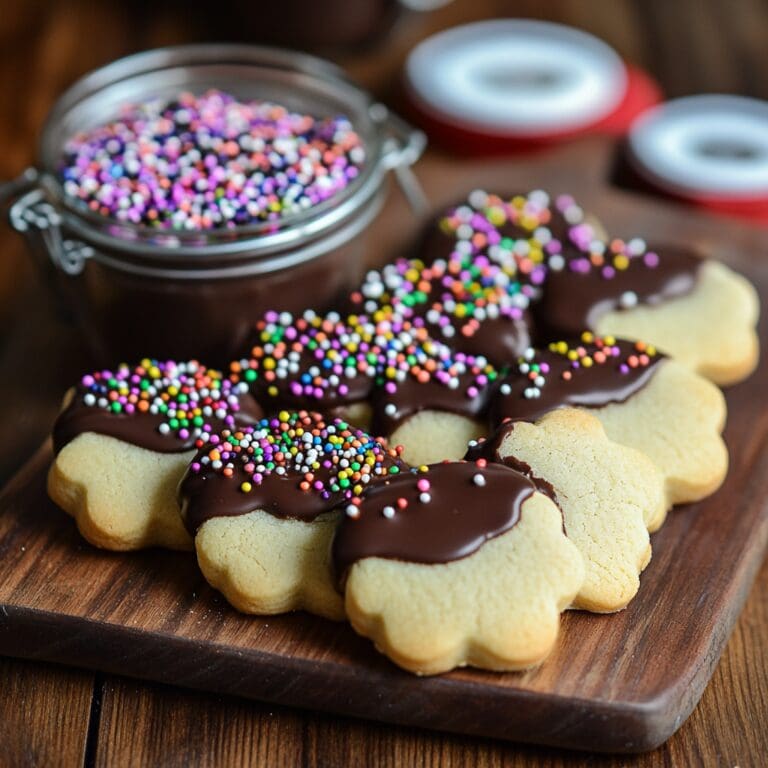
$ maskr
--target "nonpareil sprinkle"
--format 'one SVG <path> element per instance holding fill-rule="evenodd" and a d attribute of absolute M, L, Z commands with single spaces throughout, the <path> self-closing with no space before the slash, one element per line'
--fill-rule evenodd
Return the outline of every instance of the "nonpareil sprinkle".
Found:
<path fill-rule="evenodd" d="M 279 220 L 317 205 L 343 190 L 358 174 L 366 159 L 362 141 L 346 117 L 336 116 L 321 119 L 292 111 L 268 101 L 241 101 L 220 90 L 210 90 L 201 95 L 182 93 L 174 100 L 158 99 L 123 106 L 117 118 L 77 134 L 67 142 L 60 172 L 66 194 L 81 200 L 94 212 L 123 222 L 169 230 L 212 230 Z"/>

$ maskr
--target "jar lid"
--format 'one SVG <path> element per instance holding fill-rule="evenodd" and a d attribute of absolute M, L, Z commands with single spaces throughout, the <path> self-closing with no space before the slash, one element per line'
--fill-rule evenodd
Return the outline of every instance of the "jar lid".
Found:
<path fill-rule="evenodd" d="M 425 40 L 412 51 L 406 64 L 407 87 L 415 106 L 429 117 L 457 129 L 512 139 L 545 139 L 582 130 L 597 124 L 618 108 L 627 93 L 627 71 L 620 57 L 610 46 L 590 34 L 566 26 L 545 22 L 509 19 L 481 22 L 449 29 Z"/>
<path fill-rule="evenodd" d="M 630 160 L 640 176 L 664 191 L 689 199 L 710 201 L 737 202 L 768 201 L 768 102 L 742 97 L 723 95 L 703 95 L 676 99 L 645 113 L 633 124 L 629 136 Z"/>

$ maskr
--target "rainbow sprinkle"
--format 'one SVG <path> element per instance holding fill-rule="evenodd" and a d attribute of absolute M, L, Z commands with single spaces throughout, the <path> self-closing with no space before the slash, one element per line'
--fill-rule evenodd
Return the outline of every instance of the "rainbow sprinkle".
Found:
<path fill-rule="evenodd" d="M 170 230 L 211 230 L 276 220 L 310 208 L 342 191 L 357 175 L 366 158 L 362 141 L 345 117 L 322 119 L 288 111 L 284 106 L 264 101 L 239 101 L 223 91 L 211 90 L 199 96 L 183 92 L 173 101 L 155 99 L 125 106 L 117 119 L 76 135 L 67 142 L 61 175 L 67 195 L 83 201 L 92 211 L 119 221 Z"/>
<path fill-rule="evenodd" d="M 208 452 L 194 460 L 189 469 L 194 475 L 209 470 L 232 479 L 238 469 L 238 479 L 243 473 L 246 478 L 240 482 L 239 491 L 249 494 L 270 475 L 299 477 L 298 490 L 318 494 L 324 501 L 336 497 L 354 505 L 358 504 L 365 487 L 375 479 L 401 472 L 400 449 L 390 449 L 381 441 L 339 419 L 327 421 L 319 414 L 302 410 L 297 412 L 281 411 L 276 417 L 263 419 L 252 425 L 233 430 L 227 429 L 210 437 Z"/>
<path fill-rule="evenodd" d="M 309 310 L 297 319 L 289 313 L 270 312 L 257 325 L 257 342 L 252 348 L 249 357 L 233 362 L 230 369 L 233 382 L 250 384 L 259 395 L 275 398 L 304 398 L 316 400 L 340 399 L 348 402 L 364 398 L 374 386 L 381 387 L 389 394 L 395 393 L 399 384 L 409 379 L 424 383 L 434 381 L 451 389 L 457 389 L 466 382 L 466 395 L 471 398 L 498 376 L 498 372 L 485 358 L 454 351 L 430 338 L 424 328 L 416 327 L 396 313 L 379 312 L 372 319 L 364 315 L 350 315 L 343 319 L 335 312 L 323 317 Z"/>
<path fill-rule="evenodd" d="M 620 375 L 627 375 L 634 369 L 647 367 L 658 354 L 653 346 L 641 341 L 633 342 L 618 341 L 614 336 L 599 336 L 587 331 L 581 334 L 580 343 L 570 344 L 565 341 L 552 342 L 547 346 L 547 351 L 563 358 L 569 365 L 559 373 L 562 379 L 568 381 L 572 379 L 574 371 L 615 362 L 619 363 L 616 369 Z M 535 399 L 540 397 L 547 382 L 547 378 L 552 372 L 552 367 L 542 353 L 530 347 L 518 361 L 517 372 L 529 381 L 523 392 L 524 399 Z M 511 395 L 512 389 L 510 384 L 505 382 L 500 387 L 501 395 Z"/>
<path fill-rule="evenodd" d="M 147 414 L 156 416 L 161 420 L 156 429 L 163 435 L 174 436 L 181 440 L 194 439 L 198 449 L 209 440 L 214 430 L 211 425 L 212 420 L 234 427 L 236 413 L 240 410 L 239 397 L 248 390 L 245 385 L 233 383 L 216 370 L 207 368 L 196 361 L 179 362 L 144 359 L 135 368 L 122 363 L 115 371 L 104 370 L 84 375 L 80 382 L 80 395 L 85 406 L 103 409 L 117 415 Z"/>

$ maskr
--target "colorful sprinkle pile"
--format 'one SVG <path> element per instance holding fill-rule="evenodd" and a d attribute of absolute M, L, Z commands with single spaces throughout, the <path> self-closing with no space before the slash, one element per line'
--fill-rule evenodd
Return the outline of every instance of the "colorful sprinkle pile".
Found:
<path fill-rule="evenodd" d="M 548 271 L 560 271 L 564 269 L 582 274 L 597 270 L 603 279 L 611 279 L 639 261 L 648 269 L 655 269 L 661 261 L 657 252 L 648 249 L 642 238 L 603 240 L 586 217 L 583 210 L 571 195 L 563 194 L 551 199 L 546 192 L 535 190 L 526 195 L 517 195 L 508 200 L 477 189 L 469 195 L 467 204 L 457 207 L 440 221 L 440 227 L 444 233 L 455 238 L 455 248 L 450 258 L 469 258 L 471 264 L 479 256 L 486 256 L 491 262 L 504 265 L 508 271 L 511 258 L 516 262 L 518 278 L 537 286 L 544 285 Z M 627 297 L 626 304 L 631 307 L 631 297 Z M 535 300 L 538 294 L 533 292 L 530 299 Z"/>
<path fill-rule="evenodd" d="M 335 312 L 323 317 L 308 311 L 296 319 L 289 313 L 269 313 L 257 325 L 258 339 L 249 357 L 234 362 L 231 367 L 232 382 L 244 382 L 269 397 L 348 400 L 363 399 L 373 386 L 382 387 L 389 395 L 396 391 L 398 384 L 410 379 L 423 383 L 434 381 L 456 391 L 465 383 L 467 396 L 471 398 L 499 375 L 486 358 L 456 352 L 430 338 L 424 328 L 418 328 L 397 314 L 381 311 L 372 318 L 362 315 L 350 315 L 343 319 Z"/>
<path fill-rule="evenodd" d="M 223 476 L 240 480 L 240 492 L 249 493 L 271 476 L 296 476 L 299 490 L 314 493 L 326 500 L 337 497 L 354 505 L 358 504 L 365 487 L 376 478 L 401 472 L 398 449 L 389 449 L 380 441 L 338 419 L 327 421 L 319 414 L 305 411 L 291 412 L 283 411 L 273 418 L 265 418 L 253 425 L 211 436 L 207 453 L 192 462 L 189 470 L 196 475 L 209 469 Z"/>
<path fill-rule="evenodd" d="M 123 107 L 119 118 L 76 135 L 66 145 L 61 175 L 67 195 L 84 201 L 92 211 L 119 221 L 172 230 L 204 230 L 227 228 L 274 220 L 305 210 L 339 193 L 357 176 L 366 158 L 362 141 L 346 117 L 316 119 L 265 101 L 240 101 L 225 92 L 212 89 L 200 96 L 182 92 L 175 101 L 155 99 Z"/>
<path fill-rule="evenodd" d="M 648 250 L 645 241 L 639 237 L 626 241 L 616 238 L 607 242 L 598 236 L 593 226 L 585 218 L 581 208 L 570 195 L 561 195 L 555 202 L 556 208 L 569 224 L 568 235 L 569 247 L 565 263 L 558 262 L 554 267 L 550 259 L 548 265 L 550 269 L 561 269 L 566 265 L 569 271 L 584 274 L 597 271 L 602 278 L 608 280 L 613 279 L 618 273 L 626 271 L 632 264 L 641 262 L 645 268 L 654 269 L 659 266 L 660 256 L 654 251 Z M 627 296 L 622 303 L 626 306 L 633 306 L 637 301 L 637 297 Z"/>
<path fill-rule="evenodd" d="M 641 341 L 633 342 L 619 342 L 612 336 L 597 336 L 590 332 L 585 332 L 581 335 L 580 344 L 572 345 L 564 341 L 549 343 L 548 351 L 567 361 L 567 366 L 560 373 L 561 380 L 570 381 L 576 371 L 613 362 L 619 375 L 627 375 L 634 369 L 647 367 L 658 353 L 653 346 Z M 535 399 L 541 397 L 542 391 L 552 370 L 552 366 L 541 353 L 530 347 L 518 362 L 518 373 L 529 381 L 522 395 L 527 399 Z M 510 395 L 513 389 L 508 382 L 500 386 L 501 395 Z"/>
<path fill-rule="evenodd" d="M 551 215 L 549 194 L 538 189 L 526 195 L 519 195 L 507 200 L 480 190 L 475 190 L 469 196 L 467 204 L 456 207 L 440 220 L 439 225 L 444 233 L 455 238 L 454 248 L 448 260 L 471 265 L 478 256 L 483 256 L 501 267 L 508 277 L 518 276 L 533 285 L 540 285 L 546 277 L 546 260 L 562 252 L 562 246 L 549 227 Z"/>
<path fill-rule="evenodd" d="M 82 402 L 89 407 L 101 408 L 115 414 L 149 414 L 161 419 L 156 429 L 163 435 L 171 436 L 184 441 L 195 439 L 196 447 L 202 447 L 221 424 L 234 427 L 235 415 L 240 409 L 239 395 L 247 391 L 247 386 L 235 384 L 223 378 L 221 372 L 206 368 L 196 361 L 179 362 L 145 359 L 135 368 L 122 363 L 115 371 L 103 370 L 83 376 L 80 383 Z"/>
<path fill-rule="evenodd" d="M 392 313 L 398 313 L 418 326 L 428 325 L 431 333 L 438 335 L 448 342 L 458 333 L 469 338 L 477 332 L 483 322 L 500 318 L 521 319 L 531 300 L 537 297 L 538 291 L 534 283 L 544 277 L 542 269 L 523 277 L 514 260 L 500 264 L 493 262 L 485 255 L 471 257 L 465 256 L 436 261 L 429 265 L 418 259 L 399 259 L 382 270 L 369 272 L 361 289 L 351 295 L 352 302 L 360 305 L 371 315 L 379 309 Z"/>

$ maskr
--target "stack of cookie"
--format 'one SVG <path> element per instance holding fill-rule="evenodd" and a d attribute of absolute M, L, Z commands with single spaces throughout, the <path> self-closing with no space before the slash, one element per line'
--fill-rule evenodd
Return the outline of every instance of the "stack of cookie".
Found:
<path fill-rule="evenodd" d="M 154 546 L 196 550 L 203 576 L 243 613 L 270 614 L 301 609 L 349 623 L 400 666 L 419 674 L 435 674 L 466 664 L 493 670 L 521 669 L 540 663 L 555 644 L 562 610 L 618 611 L 632 601 L 651 556 L 651 537 L 674 505 L 698 500 L 716 491 L 727 473 L 728 453 L 721 437 L 727 410 L 719 387 L 748 376 L 757 363 L 757 296 L 749 282 L 726 267 L 683 250 L 609 238 L 570 196 L 535 192 L 506 198 L 478 191 L 437 219 L 410 258 L 402 258 L 369 275 L 338 312 L 268 313 L 257 325 L 247 350 L 222 373 L 195 362 L 149 361 L 85 375 L 69 394 L 54 428 L 55 459 L 49 475 L 49 493 L 93 544 L 118 551 Z"/>

